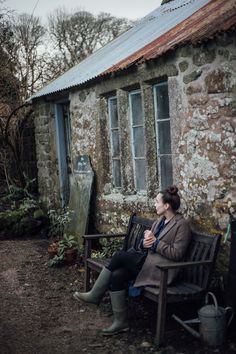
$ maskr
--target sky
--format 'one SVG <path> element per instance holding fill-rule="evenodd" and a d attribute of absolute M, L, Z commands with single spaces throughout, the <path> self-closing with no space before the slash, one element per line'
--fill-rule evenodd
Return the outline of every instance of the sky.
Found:
<path fill-rule="evenodd" d="M 95 15 L 101 12 L 106 12 L 110 13 L 114 16 L 119 17 L 125 17 L 131 19 L 135 19 L 143 17 L 156 8 L 160 5 L 162 0 L 147 0 L 143 1 L 131 0 L 5 0 L 4 6 L 10 9 L 16 10 L 17 13 L 25 12 L 29 14 L 33 14 L 40 17 L 45 22 L 48 14 L 53 12 L 56 8 L 63 7 L 70 11 L 77 9 L 88 11 Z"/>

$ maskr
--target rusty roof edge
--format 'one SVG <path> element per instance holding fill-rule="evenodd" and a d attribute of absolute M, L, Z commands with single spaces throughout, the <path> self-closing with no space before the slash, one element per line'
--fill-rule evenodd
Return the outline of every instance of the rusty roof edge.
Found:
<path fill-rule="evenodd" d="M 196 17 L 196 15 L 200 15 L 203 11 L 211 5 L 215 10 L 222 8 L 224 3 L 227 5 L 232 4 L 236 9 L 236 3 L 232 0 L 223 0 L 217 4 L 215 0 L 212 0 L 211 2 L 205 5 L 187 18 L 182 23 L 178 24 L 160 37 L 151 42 L 141 49 L 137 51 L 125 59 L 116 64 L 99 75 L 97 76 L 105 76 L 115 72 L 124 70 L 135 64 L 141 64 L 149 60 L 154 59 L 170 50 L 172 50 L 177 47 L 184 44 L 191 42 L 191 43 L 195 43 L 199 42 L 198 40 L 195 42 L 190 39 L 191 35 L 189 34 L 186 38 L 182 40 L 175 36 L 172 43 L 166 46 L 166 50 L 162 51 L 160 49 L 158 54 L 158 49 L 156 55 L 140 54 L 143 52 L 149 47 L 158 42 L 162 39 L 173 33 L 174 34 L 178 28 L 183 27 L 183 24 L 190 23 L 192 18 Z M 221 30 L 215 30 L 215 33 L 211 34 L 215 36 L 218 33 L 227 30 L 225 28 Z M 202 41 L 210 38 L 203 37 L 199 40 Z M 217 14 L 215 14 L 215 18 L 218 18 L 220 16 Z M 139 56 L 135 59 L 132 62 L 132 58 L 136 57 L 135 56 Z M 232 8 L 228 10 L 232 13 Z M 209 14 L 211 7 L 208 12 Z M 124 63 L 124 66 L 121 64 Z M 153 51 L 155 50 L 153 47 Z"/>
<path fill-rule="evenodd" d="M 209 29 L 209 24 L 206 25 L 202 28 L 194 31 L 196 32 L 198 33 L 196 37 L 191 36 L 194 33 L 191 33 L 183 39 L 179 40 L 177 38 L 167 47 L 165 52 L 170 49 L 176 48 L 177 46 L 181 45 L 181 46 L 187 43 L 195 44 L 200 43 L 203 41 L 209 40 L 216 36 L 218 34 L 229 30 L 235 26 L 236 22 L 236 13 L 234 14 L 233 15 L 229 9 L 229 19 L 227 23 L 224 23 L 223 28 L 220 29 L 216 28 Z M 147 54 L 144 55 L 142 60 L 148 61 L 148 60 L 156 58 L 164 53 L 164 52 L 160 50 L 163 48 L 157 48 L 159 49 L 154 49 Z M 207 36 L 206 34 L 207 31 Z"/>

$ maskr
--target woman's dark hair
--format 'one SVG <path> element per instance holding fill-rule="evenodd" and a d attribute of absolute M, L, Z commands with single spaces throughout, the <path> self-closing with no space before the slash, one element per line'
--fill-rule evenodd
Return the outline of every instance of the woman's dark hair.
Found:
<path fill-rule="evenodd" d="M 170 205 L 174 211 L 178 210 L 180 206 L 180 198 L 178 194 L 178 188 L 175 186 L 170 186 L 159 193 L 163 194 L 162 195 L 163 202 L 166 203 L 170 204 Z"/>

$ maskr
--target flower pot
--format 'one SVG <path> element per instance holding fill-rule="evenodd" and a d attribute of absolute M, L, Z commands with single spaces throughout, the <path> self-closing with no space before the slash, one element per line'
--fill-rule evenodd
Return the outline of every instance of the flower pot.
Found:
<path fill-rule="evenodd" d="M 65 262 L 70 263 L 75 262 L 77 255 L 77 250 L 75 249 L 69 249 L 65 250 L 65 252 L 64 256 Z"/>
<path fill-rule="evenodd" d="M 54 242 L 48 246 L 48 250 L 49 258 L 52 259 L 56 254 L 57 256 L 58 247 L 58 243 L 56 242 Z"/>

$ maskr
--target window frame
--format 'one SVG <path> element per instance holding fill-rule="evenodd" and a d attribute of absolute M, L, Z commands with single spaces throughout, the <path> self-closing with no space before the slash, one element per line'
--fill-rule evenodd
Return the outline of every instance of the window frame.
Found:
<path fill-rule="evenodd" d="M 113 188 L 120 191 L 122 188 L 122 177 L 121 158 L 121 143 L 120 134 L 119 117 L 117 121 L 118 123 L 117 127 L 113 128 L 112 129 L 111 107 L 110 103 L 112 100 L 116 100 L 117 112 L 117 118 L 118 116 L 118 99 L 116 95 L 114 95 L 107 98 L 108 114 L 109 127 L 110 145 L 110 152 L 111 164 L 112 180 L 112 184 Z M 114 149 L 113 136 L 112 132 L 114 131 L 118 131 L 119 151 L 119 157 L 114 157 L 113 155 Z M 120 165 L 119 172 L 120 184 L 119 186 L 114 183 L 116 182 L 115 177 L 114 166 L 113 161 L 119 161 Z"/>
<path fill-rule="evenodd" d="M 161 159 L 163 156 L 170 157 L 171 161 L 171 183 L 169 184 L 173 184 L 173 153 L 171 141 L 171 123 L 170 110 L 169 113 L 169 117 L 167 118 L 158 118 L 158 114 L 157 93 L 157 87 L 166 86 L 167 86 L 168 98 L 168 104 L 169 102 L 169 98 L 168 81 L 164 81 L 162 82 L 154 85 L 153 88 L 154 108 L 155 125 L 156 141 L 157 162 L 158 173 L 158 177 L 160 189 L 162 189 L 166 187 L 168 187 L 163 185 L 162 174 Z M 170 154 L 166 153 L 160 153 L 160 144 L 158 124 L 160 122 L 169 122 L 170 132 L 169 130 L 170 138 Z M 168 111 L 170 106 L 169 104 Z"/>
<path fill-rule="evenodd" d="M 146 185 L 147 185 L 146 171 L 145 170 L 144 179 L 145 189 L 139 189 L 138 190 L 137 185 L 136 166 L 135 161 L 140 160 L 144 160 L 146 163 L 146 156 L 145 135 L 145 130 L 144 113 L 143 104 L 142 93 L 141 89 L 135 89 L 137 90 L 130 91 L 129 94 L 129 101 L 130 117 L 131 137 L 131 143 L 132 161 L 133 169 L 134 183 L 136 192 L 141 194 L 145 194 L 147 191 Z M 143 138 L 144 150 L 144 156 L 142 157 L 137 157 L 135 156 L 134 137 L 134 128 L 138 128 L 140 127 L 144 128 L 143 129 L 143 134 L 144 140 Z M 140 94 L 141 98 L 142 112 L 142 124 L 133 124 L 133 112 L 132 107 L 133 105 L 132 100 L 132 96 L 137 95 L 135 94 Z"/>

